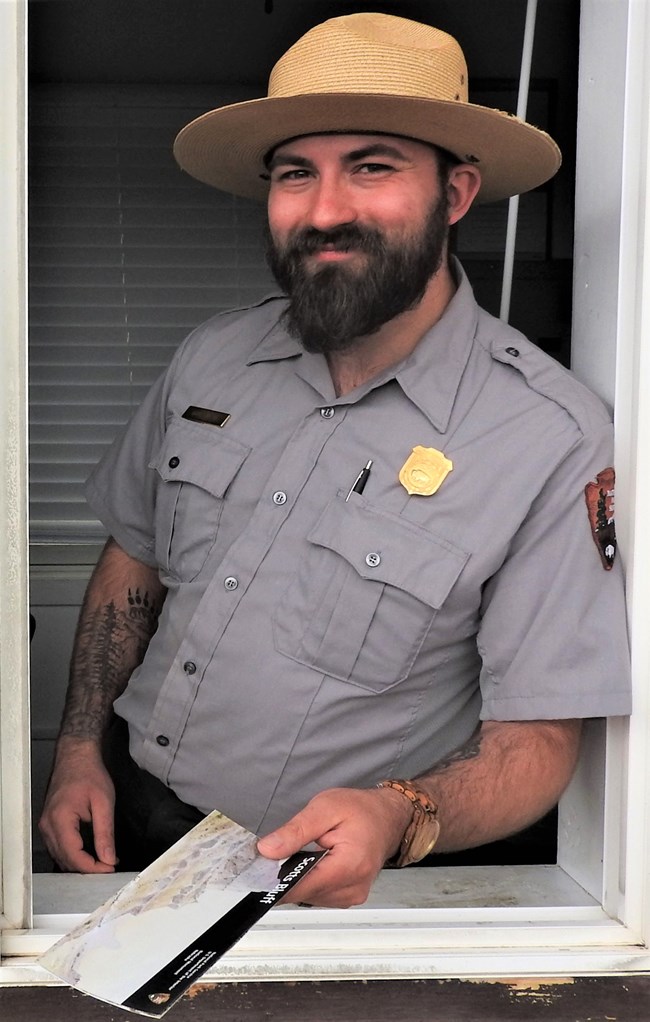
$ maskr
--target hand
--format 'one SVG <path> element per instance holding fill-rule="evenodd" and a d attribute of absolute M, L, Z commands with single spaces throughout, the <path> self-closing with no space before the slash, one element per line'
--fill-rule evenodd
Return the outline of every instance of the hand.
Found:
<path fill-rule="evenodd" d="M 403 795 L 391 789 L 361 789 L 339 788 L 326 790 L 313 798 L 304 809 L 285 824 L 258 842 L 258 852 L 270 858 L 284 859 L 315 841 L 320 847 L 329 849 L 329 854 L 285 897 L 284 902 L 305 902 L 313 905 L 342 908 L 362 903 L 366 900 L 372 884 L 385 862 L 397 849 L 412 815 L 412 808 Z"/>
<path fill-rule="evenodd" d="M 67 738 L 60 742 L 55 765 L 49 785 L 39 827 L 49 853 L 62 870 L 83 873 L 113 873 L 117 862 L 114 844 L 114 788 L 95 742 Z M 92 824 L 97 859 L 83 850 L 83 843 L 80 831 L 81 821 Z"/>

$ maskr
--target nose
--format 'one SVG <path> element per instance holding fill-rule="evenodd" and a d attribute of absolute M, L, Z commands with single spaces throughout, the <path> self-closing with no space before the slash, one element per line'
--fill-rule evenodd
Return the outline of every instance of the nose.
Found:
<path fill-rule="evenodd" d="M 308 218 L 311 226 L 322 231 L 332 230 L 337 227 L 352 223 L 357 219 L 357 212 L 350 198 L 349 191 L 338 176 L 331 178 L 321 177 L 315 184 L 311 194 L 311 200 L 308 212 Z"/>

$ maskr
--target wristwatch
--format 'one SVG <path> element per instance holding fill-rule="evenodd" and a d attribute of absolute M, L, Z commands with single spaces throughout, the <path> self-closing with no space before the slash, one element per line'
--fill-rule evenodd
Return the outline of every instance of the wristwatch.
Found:
<path fill-rule="evenodd" d="M 378 788 L 392 788 L 408 798 L 413 807 L 413 816 L 405 831 L 397 853 L 386 862 L 386 866 L 399 868 L 419 861 L 431 852 L 438 838 L 440 831 L 440 824 L 437 818 L 438 807 L 413 780 L 385 779 L 376 784 Z"/>

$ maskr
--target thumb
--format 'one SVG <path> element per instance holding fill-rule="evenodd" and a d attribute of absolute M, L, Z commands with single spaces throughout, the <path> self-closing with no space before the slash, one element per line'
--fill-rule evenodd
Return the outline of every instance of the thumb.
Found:
<path fill-rule="evenodd" d="M 107 865 L 115 866 L 118 861 L 115 848 L 114 829 L 114 815 L 113 806 L 102 799 L 93 803 L 92 808 L 92 822 L 95 850 L 98 860 Z"/>
<path fill-rule="evenodd" d="M 301 850 L 306 844 L 315 839 L 318 835 L 309 831 L 305 825 L 304 811 L 295 816 L 285 824 L 262 838 L 258 842 L 257 847 L 260 854 L 273 859 L 285 858 Z"/>
<path fill-rule="evenodd" d="M 268 858 L 275 859 L 284 859 L 299 849 L 299 845 L 293 847 L 291 843 L 282 834 L 283 828 L 277 831 L 265 836 L 258 841 L 257 848 L 260 854 Z"/>

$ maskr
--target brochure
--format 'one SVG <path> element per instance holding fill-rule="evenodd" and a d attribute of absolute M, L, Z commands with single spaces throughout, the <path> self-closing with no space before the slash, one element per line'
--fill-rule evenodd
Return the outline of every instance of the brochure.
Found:
<path fill-rule="evenodd" d="M 257 837 L 216 811 L 212 813 L 109 900 L 40 957 L 38 963 L 74 988 L 109 1003 L 154 1018 L 162 1017 L 184 992 L 316 865 L 326 852 L 322 850 L 301 852 L 282 863 L 262 857 L 256 850 Z"/>

